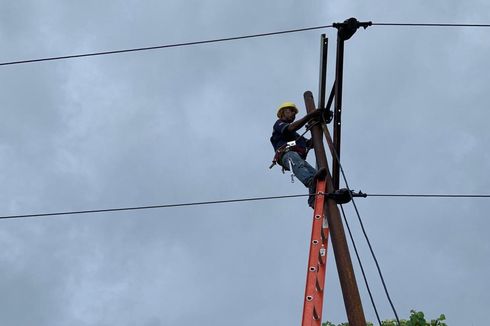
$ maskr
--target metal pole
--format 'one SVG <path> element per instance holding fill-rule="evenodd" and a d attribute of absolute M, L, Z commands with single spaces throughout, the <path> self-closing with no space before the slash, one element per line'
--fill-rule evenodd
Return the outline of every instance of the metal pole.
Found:
<path fill-rule="evenodd" d="M 360 22 L 354 18 L 350 18 L 341 23 L 334 23 L 333 26 L 338 29 L 337 36 L 336 74 L 335 83 L 335 95 L 334 118 L 333 141 L 335 150 L 337 154 L 338 160 L 334 158 L 332 168 L 333 183 L 335 190 L 339 190 L 340 170 L 339 166 L 341 142 L 340 143 L 341 133 L 341 123 L 342 101 L 343 68 L 344 54 L 344 42 L 352 37 L 356 32 L 358 28 L 363 27 L 364 29 L 372 25 L 372 22 Z"/>
<path fill-rule="evenodd" d="M 340 159 L 340 151 L 341 125 L 342 97 L 343 70 L 344 50 L 344 39 L 340 36 L 340 29 L 337 35 L 337 53 L 336 58 L 335 91 L 334 100 L 335 98 L 334 113 L 334 121 L 333 138 L 334 148 L 337 154 L 338 159 Z M 335 190 L 339 189 L 340 174 L 339 163 L 334 157 L 332 167 L 333 186 Z"/>
<path fill-rule="evenodd" d="M 340 213 L 336 203 L 331 199 L 327 199 L 324 206 L 324 210 L 330 231 L 332 244 L 333 248 L 347 315 L 350 326 L 365 326 L 366 322 L 352 264 L 343 226 L 340 216 Z M 328 167 L 322 135 L 322 128 L 318 125 L 314 125 L 311 130 L 314 148 L 318 166 L 325 167 L 327 171 L 326 182 L 326 192 L 330 193 L 334 191 L 334 185 Z M 304 93 L 306 109 L 308 113 L 315 110 L 315 106 L 312 92 L 308 91 Z"/>
<path fill-rule="evenodd" d="M 326 85 L 327 66 L 328 46 L 328 38 L 326 38 L 326 34 L 321 34 L 320 55 L 320 65 L 319 88 L 319 93 L 318 91 L 319 96 L 318 109 L 325 109 Z"/>

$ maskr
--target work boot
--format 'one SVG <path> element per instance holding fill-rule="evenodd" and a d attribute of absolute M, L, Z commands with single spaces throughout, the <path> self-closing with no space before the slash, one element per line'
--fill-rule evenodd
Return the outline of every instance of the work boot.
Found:
<path fill-rule="evenodd" d="M 315 194 L 313 194 L 309 196 L 308 199 L 308 206 L 312 208 L 313 209 L 314 209 L 315 203 Z"/>
<path fill-rule="evenodd" d="M 327 172 L 326 168 L 320 168 L 315 175 L 313 181 L 315 182 L 319 180 L 324 180 L 326 176 Z"/>
<path fill-rule="evenodd" d="M 311 185 L 309 188 L 308 206 L 314 209 L 315 200 L 316 196 L 316 184 L 314 180 L 312 180 Z"/>

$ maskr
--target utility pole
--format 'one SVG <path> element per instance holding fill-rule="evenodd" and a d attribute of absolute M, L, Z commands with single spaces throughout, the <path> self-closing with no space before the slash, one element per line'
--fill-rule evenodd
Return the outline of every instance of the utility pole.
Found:
<path fill-rule="evenodd" d="M 331 240 L 336 262 L 348 320 L 350 326 L 365 326 L 366 323 L 358 289 L 343 226 L 338 207 L 335 201 L 327 197 L 324 208 L 326 218 L 330 232 Z M 318 168 L 325 167 L 327 171 L 326 182 L 326 193 L 334 193 L 334 188 L 332 179 L 328 166 L 323 141 L 323 133 L 321 127 L 316 124 L 311 130 L 315 153 L 317 160 Z M 316 110 L 312 93 L 308 91 L 304 93 L 306 108 L 308 113 Z"/>
<path fill-rule="evenodd" d="M 343 73 L 344 42 L 353 36 L 359 27 L 369 27 L 372 22 L 360 22 L 353 17 L 341 23 L 333 24 L 338 29 L 337 38 L 336 79 L 325 108 L 326 68 L 326 49 L 328 41 L 323 34 L 321 40 L 319 99 L 319 108 L 326 109 L 328 115 L 325 121 L 329 122 L 331 118 L 330 107 L 335 97 L 335 109 L 333 114 L 334 124 L 334 137 L 332 141 L 326 125 L 314 125 L 311 129 L 312 137 L 318 169 L 325 168 L 327 172 L 325 180 L 317 182 L 317 196 L 314 211 L 316 217 L 321 211 L 324 221 L 324 229 L 330 234 L 348 320 L 350 326 L 365 326 L 366 322 L 351 260 L 344 229 L 336 199 L 340 203 L 337 196 L 339 188 L 340 172 L 340 147 Z M 328 167 L 322 133 L 324 133 L 333 156 L 332 176 Z M 312 93 L 306 90 L 304 97 L 307 113 L 312 112 L 316 109 Z M 305 313 L 307 306 L 306 302 L 303 317 L 303 325 L 314 325 L 310 322 L 305 323 Z M 321 320 L 321 315 L 316 314 L 312 318 Z M 321 287 L 321 302 L 323 302 L 323 283 Z M 310 284 L 307 277 L 307 292 Z M 323 204 L 322 208 L 317 207 L 316 204 Z M 325 193 L 319 193 L 324 189 Z"/>

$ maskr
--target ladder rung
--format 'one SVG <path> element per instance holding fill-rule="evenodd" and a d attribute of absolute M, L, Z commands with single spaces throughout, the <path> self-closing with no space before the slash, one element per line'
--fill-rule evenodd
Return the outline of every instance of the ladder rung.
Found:
<path fill-rule="evenodd" d="M 318 292 L 321 292 L 323 289 L 321 285 L 320 284 L 318 277 L 316 277 L 315 283 L 315 287 Z"/>
<path fill-rule="evenodd" d="M 313 319 L 315 320 L 319 320 L 321 317 L 317 311 L 316 307 L 314 305 L 313 310 Z"/>
<path fill-rule="evenodd" d="M 322 242 L 325 243 L 328 241 L 328 236 L 329 235 L 325 234 L 325 230 L 329 230 L 325 228 L 322 228 L 321 233 Z"/>

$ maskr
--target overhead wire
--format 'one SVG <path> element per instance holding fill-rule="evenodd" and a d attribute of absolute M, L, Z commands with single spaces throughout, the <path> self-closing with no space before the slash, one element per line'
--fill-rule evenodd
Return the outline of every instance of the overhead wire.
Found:
<path fill-rule="evenodd" d="M 359 222 L 360 226 L 369 248 L 372 257 L 374 261 L 381 281 L 384 289 L 385 294 L 395 316 L 398 326 L 401 326 L 400 321 L 397 312 L 390 295 L 380 267 L 377 259 L 366 231 L 364 225 L 353 196 L 351 191 L 343 168 L 339 157 L 337 152 L 333 146 L 332 151 L 334 158 L 337 162 L 339 166 L 343 179 L 348 190 Z M 354 242 L 353 238 L 350 239 Z"/>
<path fill-rule="evenodd" d="M 223 42 L 244 39 L 261 37 L 291 33 L 322 29 L 332 27 L 332 25 L 319 26 L 273 32 L 198 41 L 125 49 L 59 56 L 4 62 L 0 62 L 0 66 L 4 66 L 69 59 L 136 52 L 204 44 Z M 0 219 L 7 219 L 54 216 L 82 214 L 138 210 L 191 206 L 231 203 L 289 198 L 309 196 L 309 194 L 260 197 L 185 203 L 129 207 L 71 211 L 46 213 L 15 215 L 8 215 L 0 216 Z M 489 198 L 490 195 L 474 194 L 476 195 L 450 194 L 365 194 L 369 197 L 387 197 L 450 198 Z M 394 26 L 417 27 L 490 27 L 490 24 L 455 24 L 433 23 L 373 23 L 372 26 Z M 365 230 L 361 217 L 356 205 L 353 197 L 351 197 L 362 231 L 365 237 L 379 273 L 386 294 L 397 320 L 399 326 L 400 324 L 398 315 L 391 299 L 375 254 Z M 342 214 L 352 241 L 361 269 L 378 321 L 381 326 L 381 321 L 368 284 L 351 231 L 343 208 L 341 204 Z M 346 187 L 350 190 L 346 177 L 338 156 L 334 149 L 334 153 L 339 164 Z"/>
<path fill-rule="evenodd" d="M 324 25 L 311 27 L 247 35 L 188 42 L 161 45 L 108 51 L 94 52 L 80 54 L 57 56 L 34 59 L 21 60 L 5 62 L 0 62 L 0 66 L 4 66 L 40 62 L 70 59 L 97 56 L 117 54 L 152 50 L 196 45 L 223 42 L 244 39 L 262 37 L 330 28 L 334 25 Z M 309 195 L 295 195 L 291 196 L 264 197 L 241 199 L 177 204 L 146 206 L 136 207 L 116 208 L 50 213 L 0 216 L 1 219 L 50 216 L 93 213 L 121 211 L 144 209 L 163 208 L 187 206 L 202 205 L 260 200 L 286 198 Z M 485 28 L 490 27 L 490 24 L 469 24 L 447 23 L 398 23 L 374 22 L 371 26 L 392 26 L 415 27 L 460 27 Z M 368 194 L 368 196 L 375 197 L 416 197 L 449 198 L 488 198 L 490 195 L 460 195 L 438 194 Z M 386 288 L 380 269 L 363 225 L 358 211 L 353 198 L 352 199 L 362 229 L 367 241 L 383 282 L 387 296 L 393 309 L 394 308 Z M 347 187 L 347 180 L 337 155 L 337 160 L 341 169 L 343 177 Z"/>
<path fill-rule="evenodd" d="M 309 31 L 330 28 L 334 28 L 333 24 L 325 25 L 278 31 L 222 38 L 218 38 L 198 41 L 185 42 L 152 46 L 113 50 L 86 53 L 69 55 L 65 55 L 48 57 L 31 59 L 0 62 L 0 66 L 5 66 L 32 63 L 41 62 L 79 58 L 97 56 L 109 55 L 126 53 L 161 49 L 196 45 L 214 43 L 270 36 Z M 450 23 L 405 23 L 383 22 L 374 22 L 371 26 L 388 26 L 411 27 L 458 27 L 485 28 L 490 27 L 490 24 L 472 24 Z"/>
<path fill-rule="evenodd" d="M 490 24 L 472 24 L 450 23 L 400 23 L 384 22 L 374 23 L 373 21 L 372 26 L 389 26 L 410 27 L 461 27 L 482 28 L 486 28 L 490 27 Z"/>
<path fill-rule="evenodd" d="M 94 213 L 114 212 L 139 210 L 157 209 L 179 207 L 194 206 L 220 204 L 243 202 L 256 201 L 280 199 L 302 197 L 310 196 L 308 194 L 297 194 L 293 195 L 270 196 L 264 197 L 256 197 L 233 199 L 209 201 L 194 202 L 171 204 L 140 206 L 116 208 L 97 209 L 72 211 L 41 213 L 15 215 L 6 215 L 0 216 L 0 219 L 30 218 L 39 217 L 85 214 Z"/>
<path fill-rule="evenodd" d="M 373 193 L 369 194 L 366 194 L 367 197 L 406 197 L 427 198 L 490 198 L 490 194 L 382 194 Z"/>
<path fill-rule="evenodd" d="M 0 215 L 0 219 L 7 219 L 22 218 L 51 216 L 83 214 L 96 213 L 140 210 L 164 208 L 170 208 L 192 206 L 207 205 L 255 201 L 281 199 L 311 196 L 311 194 L 297 194 L 293 195 L 284 195 L 278 196 L 256 197 L 222 200 L 208 201 L 181 203 L 156 205 L 113 208 L 99 209 L 72 211 L 44 213 L 39 213 L 15 215 Z M 375 193 L 369 194 L 363 193 L 368 197 L 421 197 L 444 198 L 490 198 L 490 195 L 484 194 L 405 194 L 377 194 Z"/>
<path fill-rule="evenodd" d="M 380 267 L 376 256 L 373 249 L 370 241 L 367 234 L 359 212 L 357 206 L 353 197 L 351 195 L 352 202 L 358 218 L 361 228 L 376 266 L 381 281 L 387 298 L 397 321 L 398 326 L 400 326 L 400 321 L 397 312 L 390 295 Z M 346 182 L 346 186 L 348 187 L 342 167 L 339 162 L 339 165 L 344 176 L 344 181 Z"/>
<path fill-rule="evenodd" d="M 360 267 L 364 282 L 366 286 L 370 300 L 374 310 L 377 319 L 380 326 L 382 325 L 382 323 L 378 312 L 377 307 L 370 289 L 369 283 L 367 279 L 366 274 L 364 270 L 356 244 L 352 233 L 342 204 L 340 206 L 344 222 L 346 225 L 354 250 L 357 259 Z"/>
<path fill-rule="evenodd" d="M 69 59 L 97 56 L 117 54 L 142 51 L 189 46 L 230 41 L 237 40 L 270 36 L 277 35 L 302 32 L 333 27 L 333 25 L 321 25 L 323 26 L 318 26 L 294 29 L 285 30 L 273 32 L 262 33 L 239 36 L 232 37 L 211 39 L 198 41 L 187 42 L 152 46 L 126 49 L 95 52 L 80 54 L 57 56 L 34 59 L 21 60 L 5 62 L 1 62 L 0 66 L 4 66 L 21 64 Z"/>

